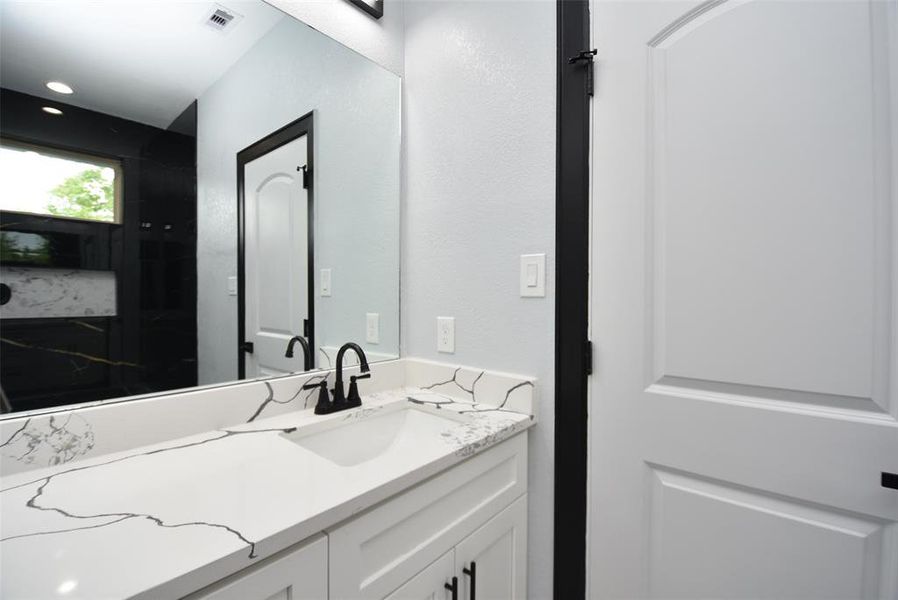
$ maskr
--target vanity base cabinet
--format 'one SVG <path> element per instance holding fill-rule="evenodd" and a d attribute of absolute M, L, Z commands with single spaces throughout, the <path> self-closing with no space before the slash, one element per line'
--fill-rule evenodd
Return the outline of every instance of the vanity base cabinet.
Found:
<path fill-rule="evenodd" d="M 183 599 L 184 600 L 321 600 L 328 597 L 328 564 L 327 537 L 319 534 L 296 546 L 289 548 L 257 565 L 243 570 Z"/>
<path fill-rule="evenodd" d="M 499 564 L 504 561 L 515 569 L 511 588 L 515 594 L 506 598 L 524 597 L 526 538 L 527 438 L 526 432 L 507 440 L 327 531 L 329 542 L 330 599 L 380 599 L 398 596 L 404 585 L 412 585 L 419 575 L 426 580 L 425 572 L 450 554 L 455 567 L 454 576 L 458 578 L 459 598 L 465 597 L 466 576 L 462 572 L 462 560 L 458 558 L 457 547 L 464 551 L 463 560 Z M 510 526 L 510 517 L 502 517 L 501 524 L 489 525 L 512 503 L 519 507 L 512 514 L 521 521 Z M 494 581 L 506 581 L 505 576 L 484 575 L 484 585 L 502 585 Z M 511 548 L 517 555 L 509 557 L 502 548 Z M 436 598 L 452 598 L 448 589 Z M 478 537 L 471 535 L 483 531 Z"/>

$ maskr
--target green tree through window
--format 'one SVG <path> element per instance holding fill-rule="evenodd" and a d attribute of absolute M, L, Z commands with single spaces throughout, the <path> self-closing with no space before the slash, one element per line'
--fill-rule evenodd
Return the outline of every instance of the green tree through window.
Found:
<path fill-rule="evenodd" d="M 53 197 L 47 205 L 48 212 L 53 215 L 105 221 L 113 220 L 114 216 L 114 203 L 115 199 L 112 178 L 105 175 L 102 168 L 91 168 L 83 171 L 66 179 L 59 185 L 52 189 L 51 193 Z"/>

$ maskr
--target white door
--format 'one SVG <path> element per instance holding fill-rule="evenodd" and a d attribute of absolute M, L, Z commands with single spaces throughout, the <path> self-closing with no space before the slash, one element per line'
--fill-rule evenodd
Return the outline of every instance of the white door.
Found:
<path fill-rule="evenodd" d="M 457 570 L 460 574 L 459 598 L 463 600 L 509 600 L 526 598 L 527 498 L 525 494 L 457 545 L 456 550 Z"/>
<path fill-rule="evenodd" d="M 898 472 L 898 167 L 898 11 L 895 0 L 640 2 L 592 0 L 594 46 L 598 47 L 593 127 L 591 330 L 597 362 L 590 389 L 589 590 L 594 598 L 898 598 L 898 491 L 880 486 L 881 472 Z"/>
<path fill-rule="evenodd" d="M 451 600 L 453 596 L 450 590 L 446 588 L 447 584 L 451 584 L 454 573 L 455 560 L 454 555 L 454 550 L 450 550 L 392 593 L 386 596 L 384 600 Z M 461 585 L 457 579 L 455 585 Z"/>
<path fill-rule="evenodd" d="M 293 359 L 286 358 L 285 353 L 290 337 L 303 334 L 304 320 L 308 318 L 308 195 L 303 186 L 303 172 L 297 169 L 307 163 L 307 136 L 303 135 L 245 165 L 245 341 L 253 343 L 253 353 L 245 352 L 245 373 L 247 378 L 282 374 L 302 370 L 302 349 L 297 345 Z"/>

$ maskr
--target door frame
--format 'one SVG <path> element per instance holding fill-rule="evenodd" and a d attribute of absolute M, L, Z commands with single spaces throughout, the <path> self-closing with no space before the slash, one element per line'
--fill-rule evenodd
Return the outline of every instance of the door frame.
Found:
<path fill-rule="evenodd" d="M 590 48 L 589 15 L 589 0 L 557 0 L 556 193 L 555 356 L 555 392 L 553 593 L 555 598 L 585 598 L 587 590 L 587 509 L 588 375 L 591 369 L 591 347 L 588 337 L 589 315 L 589 206 L 590 97 L 587 91 L 587 72 L 593 65 L 581 62 L 570 64 L 568 59 Z"/>
<path fill-rule="evenodd" d="M 312 353 L 311 362 L 315 365 L 314 322 L 314 173 L 313 130 L 314 110 L 280 128 L 237 153 L 237 197 L 238 243 L 237 271 L 238 287 L 238 379 L 245 380 L 245 353 L 242 348 L 245 342 L 245 311 L 246 307 L 245 286 L 245 196 L 244 185 L 246 164 L 304 135 L 307 136 L 306 186 L 308 202 L 307 238 L 308 248 L 308 332 L 307 339 Z"/>

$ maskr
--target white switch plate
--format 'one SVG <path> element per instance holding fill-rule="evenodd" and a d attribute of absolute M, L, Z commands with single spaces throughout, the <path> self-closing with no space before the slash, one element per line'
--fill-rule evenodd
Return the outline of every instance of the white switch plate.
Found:
<path fill-rule="evenodd" d="M 545 289 L 546 281 L 546 258 L 545 254 L 529 254 L 520 256 L 520 297 L 545 297 L 546 293 Z"/>
<path fill-rule="evenodd" d="M 331 273 L 331 269 L 321 269 L 320 274 L 320 295 L 323 297 L 331 297 L 331 286 L 332 282 Z"/>
<path fill-rule="evenodd" d="M 437 348 L 438 352 L 451 353 L 455 353 L 455 328 L 454 317 L 437 317 Z"/>
<path fill-rule="evenodd" d="M 227 292 L 229 296 L 234 296 L 238 295 L 237 282 L 237 276 L 229 276 L 227 279 Z"/>
<path fill-rule="evenodd" d="M 379 313 L 366 313 L 366 342 L 372 344 L 379 344 Z"/>

